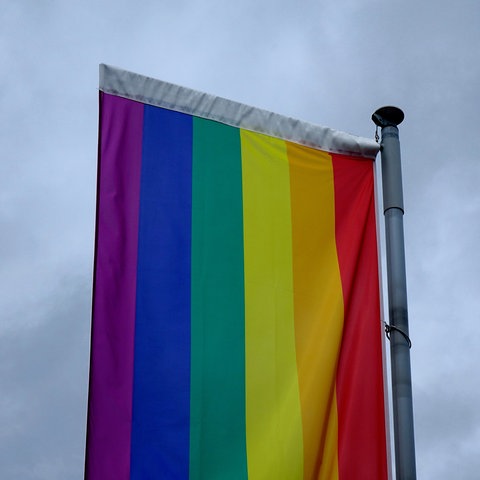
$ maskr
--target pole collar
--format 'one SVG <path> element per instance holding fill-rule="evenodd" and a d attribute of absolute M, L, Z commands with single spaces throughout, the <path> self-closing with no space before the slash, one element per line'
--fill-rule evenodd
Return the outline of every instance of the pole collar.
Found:
<path fill-rule="evenodd" d="M 404 119 L 404 112 L 400 108 L 392 106 L 385 106 L 378 109 L 373 113 L 371 118 L 376 125 L 382 128 L 389 126 L 396 126 L 400 124 Z"/>

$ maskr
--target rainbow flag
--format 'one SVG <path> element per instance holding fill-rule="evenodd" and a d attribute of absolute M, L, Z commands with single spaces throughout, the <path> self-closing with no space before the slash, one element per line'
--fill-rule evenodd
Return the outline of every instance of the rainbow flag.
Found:
<path fill-rule="evenodd" d="M 375 143 L 102 65 L 101 70 L 99 163 L 89 405 L 85 479 L 91 480 L 170 479 L 240 480 L 387 479 L 387 451 L 374 190 L 374 158 L 379 148 Z"/>

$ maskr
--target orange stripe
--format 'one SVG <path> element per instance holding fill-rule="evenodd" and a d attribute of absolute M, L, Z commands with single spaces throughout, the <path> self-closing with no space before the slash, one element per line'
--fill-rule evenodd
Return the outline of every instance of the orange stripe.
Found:
<path fill-rule="evenodd" d="M 304 479 L 338 479 L 338 426 L 335 385 L 337 364 L 343 325 L 343 305 L 342 288 L 335 242 L 335 217 L 333 172 L 331 155 L 287 142 L 287 150 L 290 163 L 290 184 L 291 190 L 294 305 L 297 365 L 302 413 L 304 451 Z"/>

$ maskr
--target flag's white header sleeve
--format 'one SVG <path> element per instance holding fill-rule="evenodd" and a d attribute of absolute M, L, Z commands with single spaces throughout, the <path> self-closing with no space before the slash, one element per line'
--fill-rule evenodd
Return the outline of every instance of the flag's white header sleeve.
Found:
<path fill-rule="evenodd" d="M 236 127 L 276 137 L 328 152 L 360 156 L 374 159 L 379 150 L 379 145 L 373 140 L 334 130 L 327 127 L 319 126 L 211 95 L 151 78 L 103 64 L 100 64 L 100 91 L 140 102 L 216 121 Z"/>

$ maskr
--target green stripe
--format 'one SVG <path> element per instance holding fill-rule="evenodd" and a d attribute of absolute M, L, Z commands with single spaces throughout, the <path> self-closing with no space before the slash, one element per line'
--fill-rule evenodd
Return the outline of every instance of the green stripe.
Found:
<path fill-rule="evenodd" d="M 243 235 L 240 136 L 238 129 L 207 120 L 194 118 L 192 192 L 192 258 L 191 381 L 190 456 L 190 479 L 221 479 L 238 480 L 247 478 L 245 423 L 245 387 Z"/>

